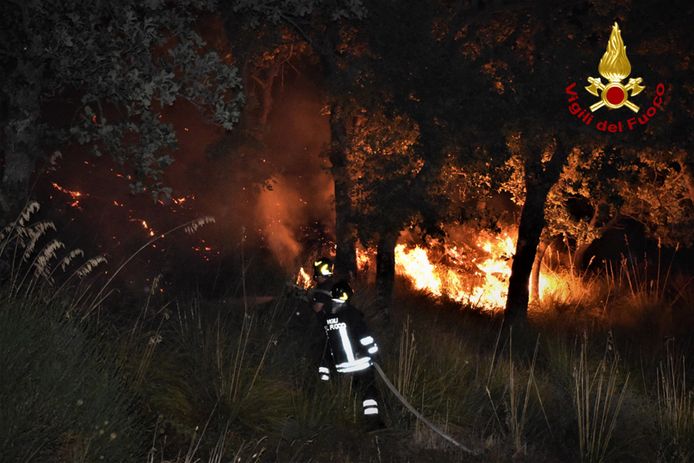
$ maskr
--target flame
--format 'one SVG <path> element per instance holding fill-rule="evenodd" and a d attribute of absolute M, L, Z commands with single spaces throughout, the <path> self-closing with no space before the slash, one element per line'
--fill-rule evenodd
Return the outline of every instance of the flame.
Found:
<path fill-rule="evenodd" d="M 483 254 L 475 256 L 473 252 L 466 251 L 457 246 L 446 246 L 440 259 L 433 259 L 435 252 L 420 246 L 408 247 L 403 244 L 397 245 L 395 250 L 396 272 L 409 280 L 415 288 L 426 291 L 437 297 L 446 297 L 455 301 L 492 311 L 505 307 L 512 260 L 515 249 L 515 233 L 503 232 L 497 236 L 479 237 L 474 247 Z M 542 273 L 540 277 L 539 286 L 540 299 L 558 287 L 559 283 L 553 275 Z"/>
<path fill-rule="evenodd" d="M 52 185 L 56 190 L 66 194 L 70 196 L 74 199 L 80 198 L 82 195 L 82 193 L 78 191 L 72 190 L 67 189 L 61 186 L 54 182 L 52 182 Z"/>
<path fill-rule="evenodd" d="M 369 270 L 368 268 L 371 258 L 369 254 L 369 251 L 358 247 L 356 252 L 357 260 L 357 267 L 359 271 Z"/>
<path fill-rule="evenodd" d="M 306 289 L 308 289 L 311 285 L 311 279 L 307 272 L 305 271 L 303 267 L 301 267 L 296 277 L 295 284 L 300 287 Z"/>
<path fill-rule="evenodd" d="M 428 293 L 437 298 L 445 298 L 485 310 L 493 311 L 505 308 L 512 261 L 516 246 L 517 229 L 509 229 L 498 234 L 484 233 L 477 234 L 474 243 L 430 248 L 418 245 L 397 244 L 395 248 L 395 272 L 410 282 L 414 288 Z M 563 282 L 559 275 L 551 272 L 541 272 L 539 282 L 539 294 L 540 300 L 559 291 L 564 287 Z M 357 248 L 357 264 L 359 270 L 368 272 L 374 260 L 374 249 Z M 295 280 L 297 287 L 308 288 L 313 283 L 303 267 L 298 270 Z"/>
<path fill-rule="evenodd" d="M 436 296 L 442 296 L 442 283 L 440 274 L 430 260 L 426 250 L 418 246 L 408 251 L 403 244 L 396 245 L 395 252 L 396 272 L 407 276 L 413 284 L 416 289 L 422 290 L 426 290 Z"/>
<path fill-rule="evenodd" d="M 616 21 L 613 26 L 606 50 L 600 61 L 598 69 L 600 74 L 605 78 L 612 82 L 619 82 L 628 76 L 631 71 L 631 66 L 626 54 L 626 47 L 623 42 L 621 37 L 621 33 Z"/>

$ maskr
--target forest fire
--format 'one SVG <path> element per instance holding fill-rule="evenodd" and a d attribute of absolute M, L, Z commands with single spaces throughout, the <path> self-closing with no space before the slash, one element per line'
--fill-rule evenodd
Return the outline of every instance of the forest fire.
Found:
<path fill-rule="evenodd" d="M 516 230 L 496 234 L 482 233 L 473 244 L 430 246 L 398 244 L 395 248 L 395 268 L 396 274 L 407 279 L 414 289 L 424 291 L 437 298 L 445 298 L 487 311 L 501 310 L 505 305 L 513 255 L 515 251 Z M 553 273 L 541 273 L 539 279 L 539 294 L 540 300 L 561 288 L 560 276 Z M 375 267 L 375 252 L 371 250 L 357 250 L 357 264 L 360 271 L 366 272 Z M 309 288 L 312 280 L 304 268 L 300 268 L 296 276 L 295 284 L 302 288 Z"/>
<path fill-rule="evenodd" d="M 499 235 L 483 234 L 471 245 L 445 245 L 442 250 L 427 249 L 421 246 L 409 247 L 403 244 L 397 245 L 395 251 L 396 273 L 407 278 L 416 289 L 426 291 L 437 297 L 445 297 L 458 302 L 485 310 L 500 310 L 505 306 L 517 231 L 502 231 Z M 539 280 L 539 299 L 560 288 L 557 275 L 541 274 Z"/>

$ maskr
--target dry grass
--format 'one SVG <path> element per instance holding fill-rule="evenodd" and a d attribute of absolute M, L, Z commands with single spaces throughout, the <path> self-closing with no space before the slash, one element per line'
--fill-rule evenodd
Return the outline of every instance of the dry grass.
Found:
<path fill-rule="evenodd" d="M 689 461 L 694 455 L 694 391 L 688 383 L 686 372 L 686 357 L 676 355 L 672 346 L 668 344 L 665 358 L 658 367 L 656 384 L 658 411 L 658 422 L 662 440 L 664 444 L 663 451 L 671 454 L 668 459 L 680 461 Z"/>
<path fill-rule="evenodd" d="M 374 330 L 382 350 L 382 363 L 400 392 L 421 412 L 455 439 L 487 452 L 473 461 L 690 461 L 694 453 L 694 399 L 691 383 L 690 351 L 685 343 L 671 342 L 662 355 L 656 350 L 647 352 L 655 361 L 647 368 L 640 364 L 646 348 L 632 330 L 610 335 L 605 348 L 605 333 L 629 307 L 670 311 L 689 300 L 687 281 L 674 293 L 668 289 L 676 278 L 669 276 L 647 282 L 644 273 L 624 261 L 621 268 L 601 279 L 576 274 L 563 281 L 568 286 L 541 304 L 545 318 L 531 319 L 530 332 L 508 334 L 496 329 L 495 319 L 486 314 L 459 313 L 457 305 L 436 304 L 420 294 L 405 292 L 393 305 L 393 319 Z M 155 421 L 154 437 L 140 459 L 147 462 L 242 461 L 258 462 L 361 461 L 465 461 L 469 459 L 411 416 L 381 385 L 385 416 L 391 429 L 376 441 L 365 436 L 359 426 L 359 407 L 347 377 L 324 385 L 317 380 L 310 350 L 309 324 L 295 321 L 300 303 L 280 296 L 266 306 L 253 306 L 245 296 L 234 304 L 195 298 L 170 304 L 155 296 L 156 282 L 129 326 L 102 324 L 111 331 L 102 341 L 120 362 L 119 378 L 146 417 L 133 415 L 148 437 Z M 11 254 L 16 249 L 17 262 L 9 302 L 37 296 L 26 303 L 40 308 L 45 298 L 78 290 L 67 306 L 82 315 L 109 294 L 107 288 L 92 292 L 84 276 L 103 262 L 98 258 L 83 261 L 80 253 L 58 249 L 47 234 L 53 229 L 45 224 L 33 229 L 43 237 L 33 240 L 17 227 L 30 227 L 34 206 L 4 236 L 1 247 Z M 4 359 L 20 353 L 21 341 L 8 335 L 0 339 Z M 41 255 L 49 276 L 65 274 L 60 286 L 34 272 Z M 69 446 L 71 455 L 83 455 L 85 432 Z M 87 329 L 94 317 L 79 317 L 78 329 Z M 69 357 L 69 343 L 58 349 L 59 358 Z M 43 296 L 39 282 L 53 289 Z M 574 340 L 574 333 L 586 327 L 586 334 Z M 93 407 L 108 407 L 103 396 Z M 30 253 L 18 243 L 21 232 Z M 655 334 L 651 345 L 663 345 Z M 127 260 L 117 270 L 125 271 Z M 42 346 L 40 338 L 31 345 Z"/>
<path fill-rule="evenodd" d="M 574 365 L 574 384 L 573 395 L 577 421 L 580 458 L 582 462 L 596 463 L 605 461 L 610 451 L 610 445 L 622 405 L 628 383 L 629 374 L 623 379 L 619 369 L 619 357 L 609 339 L 603 356 L 593 368 L 589 360 L 587 339 L 583 339 L 579 354 Z"/>

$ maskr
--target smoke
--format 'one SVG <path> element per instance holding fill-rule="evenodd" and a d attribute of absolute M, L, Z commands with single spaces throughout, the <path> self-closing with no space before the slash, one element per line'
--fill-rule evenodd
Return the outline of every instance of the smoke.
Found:
<path fill-rule="evenodd" d="M 247 248 L 267 248 L 284 269 L 293 272 L 305 246 L 305 230 L 317 222 L 328 226 L 328 232 L 332 231 L 334 220 L 332 179 L 321 154 L 329 144 L 329 129 L 327 117 L 321 114 L 323 106 L 319 84 L 311 79 L 310 67 L 300 74 L 293 73 L 286 75 L 280 84 L 276 86 L 272 108 L 265 126 L 258 126 L 252 114 L 245 114 L 245 123 L 226 134 L 197 117 L 190 117 L 194 112 L 185 108 L 169 116 L 181 134 L 180 153 L 175 154 L 176 161 L 167 174 L 167 179 L 174 188 L 196 195 L 197 210 L 218 218 L 214 232 L 215 246 L 229 249 L 239 244 L 244 229 Z"/>
<path fill-rule="evenodd" d="M 332 180 L 321 154 L 329 144 L 329 128 L 326 116 L 321 115 L 322 102 L 316 83 L 302 75 L 290 81 L 279 91 L 268 120 L 268 130 L 266 140 L 267 149 L 263 156 L 272 167 L 273 171 L 271 189 L 265 189 L 258 194 L 255 216 L 270 249 L 279 263 L 287 270 L 294 271 L 304 249 L 305 231 L 317 222 L 329 226 L 331 232 L 334 221 L 333 188 Z"/>
<path fill-rule="evenodd" d="M 301 246 L 297 238 L 297 234 L 306 216 L 304 208 L 296 205 L 301 204 L 301 198 L 298 192 L 290 187 L 285 179 L 279 178 L 273 190 L 265 190 L 261 192 L 258 199 L 257 210 L 258 219 L 263 226 L 269 247 L 279 262 L 286 268 L 291 268 L 295 266 L 297 258 L 301 251 Z"/>

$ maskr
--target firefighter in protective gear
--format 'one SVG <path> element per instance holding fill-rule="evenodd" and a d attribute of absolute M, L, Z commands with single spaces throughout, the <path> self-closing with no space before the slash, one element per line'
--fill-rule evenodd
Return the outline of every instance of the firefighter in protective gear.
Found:
<path fill-rule="evenodd" d="M 313 262 L 313 268 L 314 272 L 313 277 L 316 285 L 311 292 L 311 301 L 313 310 L 320 318 L 324 308 L 331 306 L 331 290 L 334 285 L 333 276 L 333 262 L 328 258 L 322 257 Z"/>
<path fill-rule="evenodd" d="M 373 369 L 373 358 L 378 352 L 378 347 L 374 339 L 369 332 L 361 312 L 349 303 L 353 291 L 346 282 L 337 282 L 331 290 L 331 304 L 323 309 L 324 313 L 322 319 L 327 339 L 322 358 L 318 371 L 321 380 L 328 381 L 332 370 L 340 374 L 350 374 L 353 379 L 354 390 L 359 391 L 361 396 L 363 414 L 369 426 L 374 429 L 384 427 L 379 415 L 378 396 Z"/>

